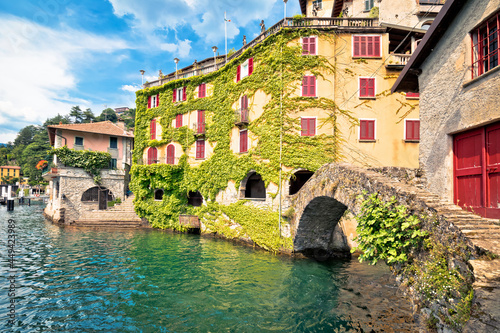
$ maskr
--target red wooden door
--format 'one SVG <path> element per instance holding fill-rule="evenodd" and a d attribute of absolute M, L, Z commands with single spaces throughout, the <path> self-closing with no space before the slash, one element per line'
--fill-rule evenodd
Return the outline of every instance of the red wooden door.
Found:
<path fill-rule="evenodd" d="M 149 165 L 157 163 L 157 148 L 153 147 L 150 147 L 148 151 L 148 162 L 147 164 Z"/>
<path fill-rule="evenodd" d="M 482 129 L 480 129 L 457 135 L 454 140 L 455 164 L 455 203 L 460 206 L 474 209 L 482 206 L 484 189 L 482 184 L 483 164 L 483 153 L 482 153 L 484 138 Z"/>
<path fill-rule="evenodd" d="M 475 213 L 488 218 L 500 218 L 500 122 L 492 125 L 459 134 L 454 137 L 454 200 L 456 204 Z"/>
<path fill-rule="evenodd" d="M 500 218 L 500 123 L 499 123 L 486 127 L 486 175 L 487 185 L 486 216 L 494 218 Z"/>
<path fill-rule="evenodd" d="M 175 149 L 174 145 L 168 145 L 166 151 L 166 162 L 167 164 L 171 164 L 173 165 L 175 161 Z"/>

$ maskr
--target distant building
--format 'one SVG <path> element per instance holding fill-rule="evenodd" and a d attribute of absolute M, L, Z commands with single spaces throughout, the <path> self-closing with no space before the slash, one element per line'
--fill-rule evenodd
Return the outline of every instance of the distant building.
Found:
<path fill-rule="evenodd" d="M 420 93 L 421 137 L 419 160 L 427 180 L 427 189 L 465 208 L 485 217 L 500 219 L 500 66 L 499 62 L 500 44 L 500 0 L 448 0 L 393 87 L 392 91 L 411 91 Z"/>
<path fill-rule="evenodd" d="M 48 129 L 50 144 L 55 148 L 66 146 L 70 149 L 100 151 L 111 153 L 109 169 L 101 171 L 102 180 L 100 185 L 95 185 L 92 177 L 82 169 L 63 166 L 54 155 L 53 168 L 42 176 L 50 182 L 49 187 L 50 200 L 45 210 L 46 215 L 54 221 L 61 223 L 70 223 L 78 218 L 83 211 L 107 208 L 107 201 L 119 198 L 124 199 L 129 177 L 128 173 L 131 163 L 131 154 L 133 146 L 133 134 L 125 129 L 124 123 L 120 122 L 115 124 L 109 121 L 93 123 L 49 125 Z"/>
<path fill-rule="evenodd" d="M 13 178 L 20 178 L 20 172 L 21 168 L 18 166 L 0 166 L 0 180 L 1 184 L 6 184 L 6 182 L 4 182 L 4 179 L 9 180 Z"/>
<path fill-rule="evenodd" d="M 121 116 L 127 111 L 129 111 L 129 108 L 127 107 L 118 107 L 120 108 L 115 108 L 114 110 L 117 116 Z"/>

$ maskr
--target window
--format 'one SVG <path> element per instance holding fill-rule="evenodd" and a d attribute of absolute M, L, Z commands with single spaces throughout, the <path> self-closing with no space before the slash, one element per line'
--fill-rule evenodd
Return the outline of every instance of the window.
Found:
<path fill-rule="evenodd" d="M 246 130 L 241 130 L 240 133 L 240 153 L 244 153 L 248 151 L 248 131 Z"/>
<path fill-rule="evenodd" d="M 205 157 L 205 141 L 203 140 L 197 140 L 196 143 L 196 158 L 199 159 L 204 159 Z"/>
<path fill-rule="evenodd" d="M 243 95 L 240 100 L 240 117 L 239 121 L 242 122 L 248 122 L 249 120 L 248 101 L 248 97 L 247 95 Z"/>
<path fill-rule="evenodd" d="M 112 158 L 110 159 L 109 168 L 112 169 L 116 169 L 117 167 L 117 159 Z"/>
<path fill-rule="evenodd" d="M 303 50 L 302 55 L 316 55 L 316 44 L 317 38 L 314 36 L 310 37 L 303 37 L 302 40 L 302 46 Z"/>
<path fill-rule="evenodd" d="M 185 101 L 186 99 L 187 94 L 186 93 L 186 87 L 182 87 L 174 89 L 173 90 L 173 100 L 174 104 L 176 102 Z"/>
<path fill-rule="evenodd" d="M 83 146 L 83 137 L 75 137 L 75 145 L 78 146 Z"/>
<path fill-rule="evenodd" d="M 359 140 L 374 141 L 375 139 L 375 120 L 360 120 L 360 133 Z"/>
<path fill-rule="evenodd" d="M 152 119 L 150 122 L 150 140 L 155 140 L 156 138 L 156 119 Z"/>
<path fill-rule="evenodd" d="M 205 111 L 203 110 L 198 110 L 197 115 L 197 122 L 195 128 L 195 130 L 197 134 L 201 134 L 205 133 Z"/>
<path fill-rule="evenodd" d="M 419 141 L 420 137 L 419 135 L 420 129 L 420 122 L 419 120 L 415 120 L 405 119 L 405 140 L 408 141 Z"/>
<path fill-rule="evenodd" d="M 353 35 L 353 57 L 381 57 L 381 45 L 380 36 L 369 36 Z"/>
<path fill-rule="evenodd" d="M 163 200 L 164 193 L 163 189 L 156 189 L 154 193 L 154 199 L 157 200 Z"/>
<path fill-rule="evenodd" d="M 313 8 L 317 8 L 315 9 L 320 10 L 322 9 L 322 0 L 314 0 L 313 3 Z"/>
<path fill-rule="evenodd" d="M 166 164 L 170 164 L 173 165 L 175 161 L 175 146 L 171 144 L 172 145 L 168 145 L 166 149 Z"/>
<path fill-rule="evenodd" d="M 155 164 L 158 162 L 157 153 L 157 148 L 153 147 L 152 147 L 148 149 L 148 158 L 147 163 L 148 165 Z"/>
<path fill-rule="evenodd" d="M 176 120 L 175 127 L 178 128 L 183 126 L 183 116 L 182 114 L 178 114 L 177 116 L 176 114 Z"/>
<path fill-rule="evenodd" d="M 304 76 L 302 86 L 302 96 L 307 97 L 315 97 L 316 95 L 316 80 L 315 76 Z"/>
<path fill-rule="evenodd" d="M 316 134 L 316 118 L 301 118 L 301 136 L 315 136 Z"/>
<path fill-rule="evenodd" d="M 406 99 L 419 99 L 419 93 L 407 92 L 406 95 Z"/>
<path fill-rule="evenodd" d="M 152 108 L 160 106 L 159 105 L 159 94 L 151 96 L 148 96 L 148 108 Z"/>
<path fill-rule="evenodd" d="M 365 11 L 370 11 L 374 6 L 374 0 L 365 0 Z"/>
<path fill-rule="evenodd" d="M 374 98 L 375 96 L 375 78 L 360 78 L 359 81 L 359 97 L 362 98 Z"/>
<path fill-rule="evenodd" d="M 202 206 L 203 202 L 203 197 L 199 191 L 193 192 L 194 191 L 190 191 L 188 194 L 188 205 L 191 206 L 199 207 Z"/>
<path fill-rule="evenodd" d="M 237 73 L 236 82 L 238 82 L 242 79 L 246 77 L 251 75 L 253 72 L 253 58 L 249 58 L 242 64 L 237 67 Z"/>
<path fill-rule="evenodd" d="M 110 137 L 110 148 L 115 149 L 119 148 L 118 147 L 118 138 L 116 137 Z"/>
<path fill-rule="evenodd" d="M 199 85 L 198 90 L 198 96 L 199 98 L 203 98 L 206 97 L 206 85 L 207 84 L 203 83 Z"/>
<path fill-rule="evenodd" d="M 471 32 L 472 42 L 472 54 L 473 58 L 472 69 L 472 78 L 482 75 L 498 65 L 499 61 L 500 43 L 499 39 L 500 19 L 500 12 L 499 12 L 476 29 Z"/>

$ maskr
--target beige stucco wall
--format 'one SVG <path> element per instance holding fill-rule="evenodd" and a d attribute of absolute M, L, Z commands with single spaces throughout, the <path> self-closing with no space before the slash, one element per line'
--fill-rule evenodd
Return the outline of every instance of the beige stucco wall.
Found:
<path fill-rule="evenodd" d="M 498 96 L 500 91 L 500 67 L 485 74 L 471 82 L 471 41 L 469 32 L 500 7 L 500 0 L 469 0 L 421 68 L 423 73 L 419 76 L 419 86 L 421 94 L 421 126 L 420 163 L 425 172 L 428 189 L 449 199 L 453 200 L 453 163 L 452 134 L 500 120 L 500 100 Z"/>

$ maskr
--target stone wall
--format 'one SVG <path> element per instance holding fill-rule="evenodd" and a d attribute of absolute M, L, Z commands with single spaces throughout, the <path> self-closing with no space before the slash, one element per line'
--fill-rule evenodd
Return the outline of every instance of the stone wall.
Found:
<path fill-rule="evenodd" d="M 79 218 L 83 212 L 90 211 L 98 209 L 98 202 L 82 202 L 81 199 L 84 192 L 89 189 L 96 186 L 92 177 L 82 169 L 78 168 L 64 167 L 58 167 L 58 177 L 52 180 L 51 184 L 59 183 L 59 190 L 57 194 L 51 188 L 51 198 L 45 210 L 46 216 L 55 222 L 69 224 Z M 101 170 L 101 182 L 100 186 L 109 189 L 112 193 L 115 199 L 118 198 L 125 200 L 125 171 L 121 170 Z"/>
<path fill-rule="evenodd" d="M 422 73 L 419 77 L 421 133 L 420 150 L 420 166 L 424 171 L 427 178 L 427 189 L 452 201 L 453 181 L 453 168 L 452 135 L 468 129 L 481 126 L 500 119 L 500 100 L 498 96 L 500 84 L 500 66 L 471 82 L 471 42 L 470 31 L 488 16 L 500 8 L 500 0 L 477 0 L 467 2 L 464 7 L 457 15 L 453 23 L 442 37 L 440 42 L 430 54 L 422 67 Z"/>

